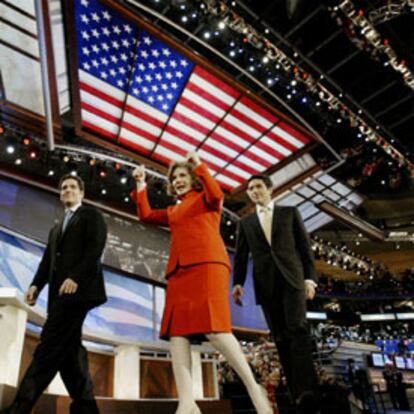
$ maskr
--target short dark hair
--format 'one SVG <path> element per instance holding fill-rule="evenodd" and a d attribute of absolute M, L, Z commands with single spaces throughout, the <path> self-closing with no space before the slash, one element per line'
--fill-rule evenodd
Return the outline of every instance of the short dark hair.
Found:
<path fill-rule="evenodd" d="M 270 177 L 264 174 L 254 174 L 249 178 L 247 182 L 247 186 L 253 180 L 259 180 L 263 181 L 263 182 L 267 188 L 271 189 L 273 186 L 272 179 L 271 181 Z"/>
<path fill-rule="evenodd" d="M 80 190 L 83 192 L 85 191 L 85 186 L 84 182 L 79 176 L 70 174 L 66 174 L 61 177 L 59 183 L 58 188 L 60 191 L 63 184 L 63 182 L 67 180 L 72 179 L 76 181 Z"/>

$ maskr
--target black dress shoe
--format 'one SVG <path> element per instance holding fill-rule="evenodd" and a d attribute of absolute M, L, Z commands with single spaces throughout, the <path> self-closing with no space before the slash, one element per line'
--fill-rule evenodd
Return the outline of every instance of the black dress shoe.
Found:
<path fill-rule="evenodd" d="M 304 392 L 297 400 L 297 404 L 298 410 L 300 414 L 316 414 L 319 412 L 318 409 L 318 405 L 315 396 L 312 392 Z"/>

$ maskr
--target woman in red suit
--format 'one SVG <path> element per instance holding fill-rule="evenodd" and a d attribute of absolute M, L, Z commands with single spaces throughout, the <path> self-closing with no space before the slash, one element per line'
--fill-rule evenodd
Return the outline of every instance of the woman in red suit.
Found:
<path fill-rule="evenodd" d="M 166 271 L 167 283 L 166 302 L 161 327 L 160 338 L 170 340 L 173 369 L 177 387 L 179 402 L 176 414 L 196 414 L 201 413 L 195 402 L 192 391 L 190 338 L 207 337 L 214 348 L 221 352 L 243 381 L 259 414 L 271 414 L 273 411 L 263 389 L 258 385 L 236 339 L 231 332 L 230 307 L 228 298 L 230 263 L 220 232 L 220 219 L 223 202 L 223 194 L 219 186 L 211 176 L 205 164 L 201 162 L 196 152 L 188 154 L 186 162 L 171 164 L 168 176 L 170 193 L 178 197 L 179 203 L 164 210 L 151 209 L 147 196 L 145 180 L 145 168 L 141 166 L 134 170 L 133 174 L 137 187 L 131 196 L 137 204 L 138 217 L 144 222 L 171 227 L 171 243 L 169 260 Z"/>

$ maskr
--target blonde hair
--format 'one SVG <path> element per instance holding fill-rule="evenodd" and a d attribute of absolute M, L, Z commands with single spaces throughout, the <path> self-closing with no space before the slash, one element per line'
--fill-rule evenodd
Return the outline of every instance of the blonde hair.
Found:
<path fill-rule="evenodd" d="M 193 165 L 187 162 L 174 162 L 170 164 L 169 169 L 167 175 L 168 180 L 167 189 L 167 193 L 172 196 L 176 196 L 177 195 L 173 187 L 172 183 L 174 171 L 178 168 L 182 168 L 186 169 L 191 177 L 192 184 L 192 188 L 199 191 L 203 188 L 202 184 L 199 178 L 194 174 L 193 169 Z"/>

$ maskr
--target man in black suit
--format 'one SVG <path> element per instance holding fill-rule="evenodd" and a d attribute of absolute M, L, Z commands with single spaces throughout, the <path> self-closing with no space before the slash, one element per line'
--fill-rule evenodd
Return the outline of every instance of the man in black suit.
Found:
<path fill-rule="evenodd" d="M 236 304 L 242 305 L 243 287 L 246 277 L 249 253 L 253 261 L 253 278 L 256 302 L 261 305 L 265 317 L 278 349 L 280 359 L 292 397 L 298 405 L 301 412 L 309 414 L 316 411 L 316 402 L 318 391 L 318 383 L 312 360 L 312 346 L 306 318 L 306 299 L 314 299 L 317 279 L 309 240 L 298 210 L 293 207 L 274 206 L 271 200 L 272 184 L 270 178 L 264 175 L 254 175 L 249 180 L 247 186 L 247 194 L 256 207 L 255 212 L 240 221 L 234 265 L 233 299 Z"/>
<path fill-rule="evenodd" d="M 93 387 L 89 372 L 87 353 L 81 342 L 82 326 L 89 310 L 105 302 L 106 296 L 100 259 L 106 242 L 106 225 L 100 212 L 95 208 L 83 206 L 82 202 L 84 195 L 84 183 L 78 176 L 66 175 L 59 181 L 60 198 L 65 208 L 65 215 L 62 221 L 51 229 L 46 250 L 32 282 L 25 295 L 25 301 L 31 306 L 35 305 L 38 296 L 44 285 L 49 284 L 48 305 L 48 316 L 42 331 L 39 344 L 34 352 L 33 359 L 21 383 L 14 401 L 11 407 L 1 412 L 9 414 L 29 414 L 42 393 L 55 376 L 58 371 L 73 401 L 70 410 L 70 414 L 90 414 L 99 412 L 94 398 Z"/>

